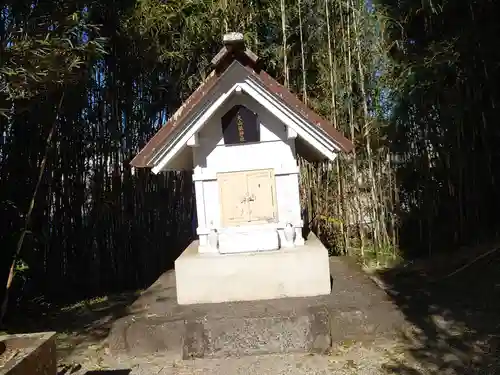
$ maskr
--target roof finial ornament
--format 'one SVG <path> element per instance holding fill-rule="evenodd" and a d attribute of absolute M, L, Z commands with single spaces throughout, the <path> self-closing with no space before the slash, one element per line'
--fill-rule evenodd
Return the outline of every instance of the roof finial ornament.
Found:
<path fill-rule="evenodd" d="M 225 69 L 233 60 L 237 60 L 244 65 L 250 66 L 255 69 L 255 66 L 258 60 L 258 56 L 245 47 L 244 33 L 236 32 L 230 32 L 223 35 L 223 42 L 224 46 L 212 60 L 211 62 L 215 69 Z"/>
<path fill-rule="evenodd" d="M 229 32 L 231 33 L 226 33 L 223 37 L 223 41 L 224 45 L 228 46 L 232 46 L 233 48 L 236 46 L 240 47 L 244 47 L 244 37 L 242 33 L 236 32 Z"/>

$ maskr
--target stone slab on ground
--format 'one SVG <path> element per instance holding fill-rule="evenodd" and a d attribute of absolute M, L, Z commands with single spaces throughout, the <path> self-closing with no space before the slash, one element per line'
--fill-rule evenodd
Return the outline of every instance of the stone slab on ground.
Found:
<path fill-rule="evenodd" d="M 311 352 L 322 353 L 328 350 L 330 346 L 329 317 L 327 307 L 322 305 L 302 307 L 296 300 L 289 310 L 274 314 L 264 310 L 257 316 L 236 315 L 215 319 L 207 315 L 201 319 L 186 321 L 183 342 L 182 355 L 183 359 L 194 358 L 223 358 L 231 356 L 256 355 L 274 353 L 303 352 Z"/>
<path fill-rule="evenodd" d="M 322 352 L 332 342 L 370 340 L 374 338 L 395 335 L 405 324 L 404 317 L 389 300 L 385 293 L 379 288 L 354 264 L 345 258 L 330 258 L 330 268 L 332 279 L 332 293 L 327 296 L 215 304 L 177 305 L 174 271 L 170 271 L 161 276 L 130 308 L 130 315 L 115 322 L 106 343 L 113 353 L 126 353 L 133 356 L 143 356 L 157 353 L 172 359 L 201 358 L 218 358 L 232 356 L 295 352 Z"/>
<path fill-rule="evenodd" d="M 111 350 L 118 353 L 123 352 L 136 356 L 167 352 L 174 358 L 216 358 L 234 356 L 294 352 L 304 352 L 323 353 L 330 347 L 330 322 L 329 311 L 323 298 L 294 298 L 296 299 L 273 300 L 253 302 L 239 302 L 228 304 L 216 304 L 196 305 L 193 309 L 185 308 L 184 314 L 178 313 L 167 316 L 144 316 L 138 315 L 125 318 L 115 323 L 107 341 Z"/>
<path fill-rule="evenodd" d="M 114 324 L 107 339 L 107 344 L 112 351 L 117 354 L 125 353 L 131 356 L 142 356 L 160 353 L 169 355 L 173 358 L 182 358 L 182 352 L 183 340 L 185 329 L 185 321 L 181 319 L 171 320 L 160 317 L 156 317 L 132 316 L 118 321 Z"/>
<path fill-rule="evenodd" d="M 0 341 L 6 345 L 6 349 L 4 353 L 0 354 L 0 375 L 56 375 L 57 370 L 55 336 L 55 332 L 41 332 L 39 333 L 7 335 L 0 336 Z"/>

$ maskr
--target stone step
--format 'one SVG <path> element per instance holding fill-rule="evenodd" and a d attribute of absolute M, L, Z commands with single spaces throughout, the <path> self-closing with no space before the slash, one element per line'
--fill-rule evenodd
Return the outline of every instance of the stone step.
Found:
<path fill-rule="evenodd" d="M 114 354 L 121 354 L 134 357 L 146 357 L 152 355 L 160 355 L 174 360 L 204 358 L 209 359 L 273 354 L 310 353 L 323 353 L 332 345 L 338 345 L 344 342 L 358 342 L 371 341 L 375 338 L 392 339 L 400 335 L 405 326 L 399 312 L 386 304 L 376 304 L 363 311 L 357 309 L 339 310 L 325 304 L 305 304 L 294 309 L 286 309 L 279 303 L 288 304 L 285 300 L 267 301 L 267 308 L 263 301 L 257 301 L 253 307 L 248 308 L 248 303 L 222 304 L 213 304 L 210 309 L 201 309 L 188 312 L 179 312 L 183 317 L 128 317 L 115 322 L 108 338 L 108 345 Z M 292 299 L 292 305 L 297 304 L 299 299 Z"/>
<path fill-rule="evenodd" d="M 291 311 L 277 315 L 268 315 L 253 317 L 235 317 L 215 319 L 201 319 L 186 321 L 183 342 L 182 355 L 183 359 L 196 358 L 221 358 L 237 356 L 301 352 L 324 353 L 331 345 L 328 309 L 323 306 L 315 306 L 299 311 Z"/>
<path fill-rule="evenodd" d="M 254 303 L 216 304 L 195 307 L 192 311 L 181 314 L 184 318 L 133 316 L 125 318 L 114 324 L 108 339 L 108 344 L 111 350 L 117 353 L 126 353 L 133 356 L 145 356 L 157 353 L 180 359 L 201 358 L 220 358 L 267 354 L 294 353 L 322 353 L 328 350 L 331 343 L 329 309 L 323 304 L 306 303 L 311 299 L 300 298 L 285 302 L 281 301 L 277 302 L 270 301 Z"/>

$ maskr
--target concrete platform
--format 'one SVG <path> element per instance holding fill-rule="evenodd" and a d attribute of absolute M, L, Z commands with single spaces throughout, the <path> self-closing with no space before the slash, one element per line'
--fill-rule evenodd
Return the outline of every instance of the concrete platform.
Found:
<path fill-rule="evenodd" d="M 218 303 L 236 301 L 247 301 L 276 299 L 290 297 L 310 297 L 330 294 L 331 290 L 328 251 L 312 232 L 304 245 L 293 248 L 286 248 L 275 251 L 265 251 L 253 253 L 218 254 L 198 253 L 198 242 L 194 241 L 179 257 L 175 262 L 177 297 L 178 303 L 182 305 L 208 303 Z"/>
<path fill-rule="evenodd" d="M 177 303 L 174 271 L 165 272 L 129 309 L 128 315 L 115 322 L 106 341 L 112 355 L 139 358 L 152 355 L 159 355 L 173 361 L 190 358 L 222 358 L 264 354 L 291 353 L 317 353 L 328 349 L 331 343 L 370 341 L 374 339 L 396 336 L 405 324 L 404 317 L 383 292 L 355 265 L 350 265 L 344 258 L 330 258 L 330 269 L 332 273 L 332 294 L 325 296 L 211 304 L 181 305 Z"/>
<path fill-rule="evenodd" d="M 133 356 L 156 353 L 171 353 L 176 358 L 188 359 L 195 358 L 220 358 L 277 353 L 324 353 L 330 348 L 331 340 L 329 311 L 322 298 L 292 298 L 294 299 L 253 302 L 244 302 L 217 304 L 189 305 L 194 309 L 185 308 L 170 316 L 146 316 L 129 318 L 114 326 L 111 335 L 110 347 L 119 353 L 124 351 Z"/>

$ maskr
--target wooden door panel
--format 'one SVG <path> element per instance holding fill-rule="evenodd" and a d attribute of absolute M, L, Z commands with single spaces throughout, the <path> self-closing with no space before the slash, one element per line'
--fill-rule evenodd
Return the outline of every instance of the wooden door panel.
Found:
<path fill-rule="evenodd" d="M 252 222 L 272 222 L 276 221 L 276 211 L 274 174 L 272 170 L 263 170 L 257 171 L 248 172 L 247 176 L 249 204 L 249 220 Z"/>
<path fill-rule="evenodd" d="M 221 222 L 223 226 L 235 226 L 249 221 L 249 208 L 248 201 L 245 199 L 248 191 L 246 174 L 242 173 L 228 173 L 226 174 L 220 174 L 218 177 L 220 198 L 221 210 Z"/>

